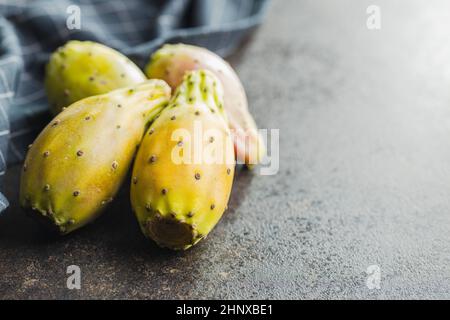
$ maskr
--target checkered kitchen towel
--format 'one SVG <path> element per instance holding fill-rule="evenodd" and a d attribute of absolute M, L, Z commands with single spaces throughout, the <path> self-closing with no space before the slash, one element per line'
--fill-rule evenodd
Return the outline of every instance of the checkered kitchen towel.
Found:
<path fill-rule="evenodd" d="M 230 54 L 239 44 L 261 21 L 269 0 L 83 0 L 0 0 L 0 179 L 5 173 L 7 163 L 16 163 L 22 161 L 25 155 L 27 146 L 50 119 L 43 84 L 44 67 L 51 52 L 71 39 L 96 41 L 115 48 L 128 56 L 142 67 L 147 61 L 153 51 L 166 42 L 176 43 L 181 42 L 194 44 L 206 47 L 224 56 Z M 0 212 L 6 208 L 8 202 L 0 192 Z M 73 20 L 78 11 L 80 20 Z M 74 21 L 80 22 L 79 27 Z"/>

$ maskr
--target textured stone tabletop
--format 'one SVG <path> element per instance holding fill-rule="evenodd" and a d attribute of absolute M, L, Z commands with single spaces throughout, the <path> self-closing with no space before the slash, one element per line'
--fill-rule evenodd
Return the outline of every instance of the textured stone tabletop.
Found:
<path fill-rule="evenodd" d="M 450 298 L 450 1 L 376 1 L 381 10 L 381 30 L 368 30 L 366 8 L 372 3 L 357 0 L 325 1 L 277 0 L 272 4 L 266 22 L 242 51 L 232 59 L 246 87 L 254 116 L 262 128 L 280 128 L 280 171 L 275 176 L 262 176 L 241 169 L 237 174 L 229 209 L 207 240 L 187 252 L 173 252 L 159 248 L 143 237 L 131 212 L 126 188 L 103 216 L 93 224 L 71 235 L 61 238 L 50 235 L 26 217 L 17 204 L 19 166 L 7 170 L 7 196 L 13 204 L 0 219 L 0 298 L 236 298 Z M 81 290 L 68 290 L 66 286 L 66 267 L 73 264 L 80 266 L 82 273 Z M 367 284 L 367 269 L 380 271 L 380 288 L 370 290 Z"/>

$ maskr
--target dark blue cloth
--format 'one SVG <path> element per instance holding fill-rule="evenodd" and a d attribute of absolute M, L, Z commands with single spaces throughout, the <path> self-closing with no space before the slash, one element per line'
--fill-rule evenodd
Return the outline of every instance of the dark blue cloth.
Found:
<path fill-rule="evenodd" d="M 119 50 L 143 67 L 152 52 L 164 43 L 188 43 L 206 47 L 224 56 L 233 52 L 240 43 L 261 21 L 269 0 L 95 0 L 67 0 L 53 1 L 47 0 L 25 1 L 1 1 L 0 8 L 0 178 L 6 173 L 6 162 L 13 163 L 21 162 L 26 154 L 27 145 L 32 142 L 40 130 L 50 119 L 43 85 L 44 67 L 51 52 L 71 39 L 97 41 Z M 79 10 L 80 29 L 73 29 L 74 15 Z M 0 213 L 7 207 L 8 202 L 0 192 Z"/>

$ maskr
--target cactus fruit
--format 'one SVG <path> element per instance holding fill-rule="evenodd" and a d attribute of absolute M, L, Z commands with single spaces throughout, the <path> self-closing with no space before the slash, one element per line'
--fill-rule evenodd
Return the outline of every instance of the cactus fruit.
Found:
<path fill-rule="evenodd" d="M 143 233 L 157 242 L 160 246 L 175 249 L 187 249 L 206 236 L 218 222 L 226 208 L 233 182 L 235 159 L 233 146 L 223 106 L 223 90 L 220 81 L 210 72 L 202 70 L 187 73 L 168 106 L 153 123 L 143 139 L 134 163 L 131 188 L 131 202 Z"/>
<path fill-rule="evenodd" d="M 113 90 L 138 84 L 146 80 L 145 76 L 142 72 L 133 62 L 123 55 L 115 50 L 101 44 L 89 41 L 70 41 L 58 49 L 52 54 L 46 69 L 45 85 L 51 110 L 54 115 L 58 114 L 64 107 L 68 106 L 77 101 L 87 97 L 107 93 Z"/>
<path fill-rule="evenodd" d="M 148 125 L 167 104 L 170 98 L 170 87 L 161 80 L 150 80 L 136 86 L 116 90 L 107 94 L 86 98 L 71 105 L 54 118 L 45 128 L 30 147 L 23 168 L 20 189 L 20 203 L 25 208 L 31 208 L 63 234 L 68 233 L 92 221 L 113 198 L 126 175 L 139 144 Z"/>
<path fill-rule="evenodd" d="M 243 87 L 237 75 L 230 65 L 219 56 L 206 49 L 190 45 L 181 44 L 173 45 L 167 44 L 154 53 L 145 69 L 147 77 L 152 78 L 163 79 L 174 89 L 180 84 L 186 71 L 201 69 L 205 69 L 214 73 L 222 83 L 224 88 L 225 109 L 229 118 L 229 125 L 232 130 L 237 160 L 250 166 L 260 163 L 265 154 L 265 149 L 263 140 L 259 134 L 254 120 L 249 112 L 247 98 Z"/>

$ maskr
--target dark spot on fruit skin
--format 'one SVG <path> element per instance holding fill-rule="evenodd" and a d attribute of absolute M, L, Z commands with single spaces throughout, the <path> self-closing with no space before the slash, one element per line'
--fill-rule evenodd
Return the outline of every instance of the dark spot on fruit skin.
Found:
<path fill-rule="evenodd" d="M 77 152 L 77 156 L 81 157 L 84 153 L 82 150 L 78 150 Z"/>
<path fill-rule="evenodd" d="M 117 125 L 116 128 L 119 129 L 122 127 L 119 125 Z"/>
<path fill-rule="evenodd" d="M 91 118 L 92 117 L 89 116 L 85 117 L 85 120 L 90 120 Z"/>
<path fill-rule="evenodd" d="M 213 113 L 215 113 L 215 110 L 211 108 L 210 111 Z"/>
<path fill-rule="evenodd" d="M 213 143 L 214 141 L 214 137 L 211 136 L 209 140 L 210 143 Z"/>
<path fill-rule="evenodd" d="M 133 177 L 132 180 L 133 184 L 137 184 L 138 180 L 137 177 Z"/>
<path fill-rule="evenodd" d="M 154 129 L 150 129 L 149 131 L 149 135 L 153 134 L 154 133 Z"/>
<path fill-rule="evenodd" d="M 112 165 L 111 165 L 113 169 L 117 169 L 118 167 L 118 162 L 117 161 L 113 161 Z"/>
<path fill-rule="evenodd" d="M 195 215 L 194 214 L 193 212 L 188 212 L 187 217 L 191 218 Z"/>
<path fill-rule="evenodd" d="M 23 166 L 23 170 L 24 172 L 27 171 L 27 164 L 24 164 Z"/>
<path fill-rule="evenodd" d="M 195 111 L 195 115 L 198 116 L 200 115 L 200 112 L 199 111 Z"/>
<path fill-rule="evenodd" d="M 212 209 L 210 210 L 214 210 L 215 208 L 215 204 L 211 204 L 210 208 Z"/>
<path fill-rule="evenodd" d="M 48 184 L 47 184 L 44 186 L 44 190 L 47 191 L 51 190 L 50 189 L 50 185 Z"/>
<path fill-rule="evenodd" d="M 145 207 L 147 211 L 151 211 L 151 205 L 150 204 L 146 204 L 146 206 Z"/>
<path fill-rule="evenodd" d="M 162 195 L 166 195 L 167 193 L 168 192 L 166 188 L 163 188 L 161 191 Z"/>
<path fill-rule="evenodd" d="M 176 116 L 173 116 L 169 119 L 174 120 L 176 119 Z"/>
<path fill-rule="evenodd" d="M 43 154 L 44 157 L 48 157 L 50 154 L 50 152 L 49 151 L 45 151 Z"/>
<path fill-rule="evenodd" d="M 149 162 L 152 163 L 156 162 L 157 158 L 156 155 L 152 155 L 149 159 Z"/>
<path fill-rule="evenodd" d="M 58 119 L 56 120 L 52 123 L 53 128 L 54 127 L 57 126 L 60 122 L 60 120 Z"/>
<path fill-rule="evenodd" d="M 117 107 L 120 108 L 123 106 L 121 104 L 117 104 Z"/>
<path fill-rule="evenodd" d="M 128 92 L 129 94 L 133 94 L 134 93 L 134 89 L 129 89 Z"/>
<path fill-rule="evenodd" d="M 90 78 L 89 76 L 89 81 L 92 81 L 90 82 L 94 81 L 94 77 L 92 75 Z"/>
<path fill-rule="evenodd" d="M 195 175 L 195 179 L 198 180 L 200 180 L 201 177 L 199 173 L 196 173 Z"/>
<path fill-rule="evenodd" d="M 191 103 L 195 100 L 193 97 L 191 97 L 187 100 Z"/>
<path fill-rule="evenodd" d="M 79 196 L 80 192 L 77 190 L 73 192 L 73 196 L 75 197 Z"/>
<path fill-rule="evenodd" d="M 183 145 L 183 141 L 178 141 L 177 145 L 180 147 L 184 146 Z"/>
<path fill-rule="evenodd" d="M 170 212 L 170 216 L 175 219 L 176 217 L 176 213 L 172 212 L 171 214 Z"/>
<path fill-rule="evenodd" d="M 207 88 L 204 88 L 203 91 L 205 94 L 209 91 L 208 90 Z"/>
<path fill-rule="evenodd" d="M 125 74 L 123 73 L 119 76 L 121 76 L 121 78 L 125 78 Z"/>
<path fill-rule="evenodd" d="M 231 173 L 231 169 L 229 168 L 227 168 L 227 174 L 229 175 Z"/>

